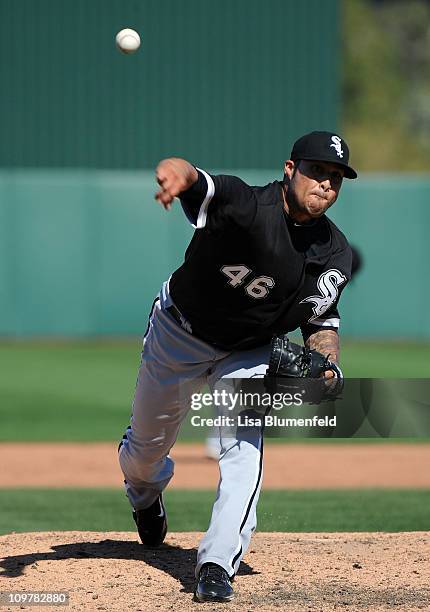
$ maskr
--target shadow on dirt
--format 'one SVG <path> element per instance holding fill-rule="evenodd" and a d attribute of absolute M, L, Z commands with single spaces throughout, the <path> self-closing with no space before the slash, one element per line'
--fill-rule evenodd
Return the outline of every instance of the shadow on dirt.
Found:
<path fill-rule="evenodd" d="M 140 560 L 147 564 L 168 574 L 177 580 L 182 584 L 182 592 L 189 593 L 193 592 L 195 582 L 194 571 L 197 552 L 196 548 L 186 548 L 165 544 L 158 548 L 148 548 L 136 542 L 107 539 L 99 542 L 83 542 L 51 546 L 51 552 L 41 553 L 32 553 L 6 557 L 0 561 L 0 577 L 7 578 L 12 578 L 22 575 L 26 567 L 45 560 L 56 561 L 68 559 L 85 559 L 89 558 L 106 559 Z M 247 575 L 258 574 L 247 563 L 242 562 L 238 575 Z"/>

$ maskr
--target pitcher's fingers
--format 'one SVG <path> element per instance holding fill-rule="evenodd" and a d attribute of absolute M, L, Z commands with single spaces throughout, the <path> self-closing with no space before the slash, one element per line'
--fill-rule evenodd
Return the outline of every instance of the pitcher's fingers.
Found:
<path fill-rule="evenodd" d="M 167 178 L 162 182 L 162 190 L 167 191 L 172 197 L 176 197 L 183 190 L 184 184 L 182 180 L 175 176 L 171 176 Z"/>
<path fill-rule="evenodd" d="M 171 203 L 164 203 L 156 198 L 155 198 L 158 202 L 165 210 L 169 211 L 171 209 L 172 205 Z"/>
<path fill-rule="evenodd" d="M 166 169 L 160 169 L 160 170 L 156 172 L 156 178 L 157 182 L 160 186 L 164 186 L 169 179 L 172 175 L 173 174 Z"/>
<path fill-rule="evenodd" d="M 168 192 L 164 190 L 160 190 L 156 195 L 155 197 L 164 207 L 166 204 L 170 204 L 173 200 L 173 196 Z"/>

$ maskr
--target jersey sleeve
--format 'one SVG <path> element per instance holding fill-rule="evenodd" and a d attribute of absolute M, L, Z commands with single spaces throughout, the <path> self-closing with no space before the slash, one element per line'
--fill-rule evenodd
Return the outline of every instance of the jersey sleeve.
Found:
<path fill-rule="evenodd" d="M 250 225 L 256 213 L 256 205 L 254 200 L 252 188 L 238 177 L 226 175 L 212 175 L 196 167 L 198 174 L 198 180 L 186 191 L 180 194 L 181 205 L 187 218 L 196 229 L 202 229 L 209 225 L 218 226 L 226 222 L 233 220 L 243 225 Z"/>
<path fill-rule="evenodd" d="M 340 318 L 338 307 L 341 296 L 351 277 L 352 255 L 351 247 L 345 237 L 331 221 L 330 223 L 335 249 L 326 268 L 334 268 L 341 272 L 345 278 L 345 282 L 338 287 L 338 294 L 336 299 L 329 309 L 317 318 L 313 319 L 300 327 L 303 337 L 305 341 L 311 335 L 319 331 L 329 329 L 339 332 Z"/>
<path fill-rule="evenodd" d="M 312 323 L 306 323 L 300 327 L 301 331 L 304 341 L 305 341 L 313 334 L 319 331 L 329 329 L 333 330 L 338 332 L 340 324 L 340 316 L 338 311 L 337 304 L 333 306 L 319 318 L 313 320 Z"/>

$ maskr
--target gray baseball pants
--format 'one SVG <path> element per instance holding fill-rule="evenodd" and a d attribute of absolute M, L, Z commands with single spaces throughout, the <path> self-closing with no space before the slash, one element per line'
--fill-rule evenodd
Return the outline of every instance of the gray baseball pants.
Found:
<path fill-rule="evenodd" d="M 165 283 L 153 307 L 144 341 L 130 425 L 127 429 L 119 449 L 119 460 L 125 479 L 126 492 L 133 509 L 144 509 L 150 506 L 167 486 L 174 473 L 174 462 L 168 455 L 176 440 L 180 426 L 190 407 L 191 394 L 200 392 L 207 383 L 211 389 L 227 383 L 226 378 L 246 378 L 263 375 L 267 367 L 270 346 L 244 351 L 228 352 L 215 348 L 186 331 L 166 310 L 172 303 L 168 290 L 168 283 Z M 262 431 L 252 428 L 236 437 L 221 435 L 221 450 L 219 462 L 220 478 L 209 527 L 199 546 L 197 559 L 196 576 L 203 563 L 214 562 L 221 566 L 232 576 L 237 572 L 241 560 L 249 545 L 252 534 L 256 527 L 256 509 L 262 482 Z"/>

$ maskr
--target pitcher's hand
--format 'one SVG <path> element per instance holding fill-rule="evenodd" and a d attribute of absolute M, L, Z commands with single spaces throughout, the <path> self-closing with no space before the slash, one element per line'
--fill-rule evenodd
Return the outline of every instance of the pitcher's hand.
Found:
<path fill-rule="evenodd" d="M 168 158 L 160 162 L 156 169 L 156 179 L 160 187 L 159 191 L 155 194 L 155 199 L 159 201 L 166 210 L 170 210 L 174 198 L 191 187 L 198 180 L 198 174 L 196 168 L 186 160 L 178 158 Z"/>

